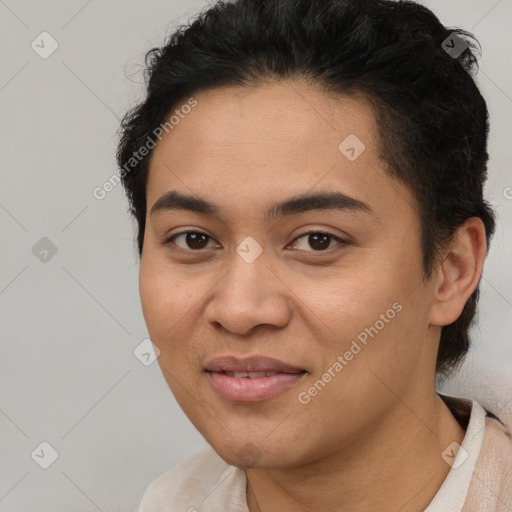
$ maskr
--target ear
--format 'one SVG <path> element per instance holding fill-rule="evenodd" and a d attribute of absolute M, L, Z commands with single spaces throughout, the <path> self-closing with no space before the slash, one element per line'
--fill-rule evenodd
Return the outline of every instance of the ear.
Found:
<path fill-rule="evenodd" d="M 487 250 L 485 231 L 485 226 L 480 218 L 472 217 L 458 228 L 450 244 L 444 251 L 444 255 L 434 277 L 433 299 L 429 321 L 430 325 L 443 326 L 453 323 L 460 315 L 466 302 L 479 283 Z"/>

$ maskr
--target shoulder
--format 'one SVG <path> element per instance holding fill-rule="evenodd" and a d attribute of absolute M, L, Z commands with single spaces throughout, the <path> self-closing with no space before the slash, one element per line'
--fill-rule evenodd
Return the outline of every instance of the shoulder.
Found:
<path fill-rule="evenodd" d="M 509 474 L 512 473 L 512 417 L 501 415 L 498 416 L 487 410 L 486 411 L 487 415 L 485 421 L 485 428 L 484 439 L 482 447 L 482 456 L 500 467 Z"/>
<path fill-rule="evenodd" d="M 479 511 L 491 511 L 506 510 L 504 505 L 512 503 L 512 417 L 494 414 L 486 409 L 485 428 L 483 441 L 475 469 L 467 500 L 468 505 L 474 503 L 480 506 Z"/>
<path fill-rule="evenodd" d="M 492 456 L 492 460 L 499 464 L 509 475 L 512 473 L 512 417 L 500 415 L 499 417 L 487 411 L 486 424 L 483 446 L 485 450 L 483 454 L 487 453 Z"/>
<path fill-rule="evenodd" d="M 227 464 L 210 446 L 184 460 L 162 474 L 150 483 L 144 494 L 138 512 L 170 512 L 178 509 L 187 512 L 197 512 L 201 503 L 204 507 L 204 500 L 208 497 L 215 494 L 212 490 L 217 490 L 217 496 L 210 499 L 218 499 L 218 495 L 223 489 L 237 487 L 241 494 L 242 488 L 245 496 L 244 474 L 239 469 Z"/>

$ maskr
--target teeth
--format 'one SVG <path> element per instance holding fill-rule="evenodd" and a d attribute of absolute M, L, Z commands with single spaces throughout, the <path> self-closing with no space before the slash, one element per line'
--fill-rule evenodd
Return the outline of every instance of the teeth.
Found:
<path fill-rule="evenodd" d="M 248 377 L 251 378 L 261 378 L 266 376 L 264 371 L 262 372 L 248 372 Z"/>
<path fill-rule="evenodd" d="M 271 371 L 265 372 L 266 371 L 261 371 L 259 372 L 225 372 L 226 375 L 230 377 L 239 378 L 260 378 L 267 377 L 278 374 L 280 372 L 275 371 Z"/>

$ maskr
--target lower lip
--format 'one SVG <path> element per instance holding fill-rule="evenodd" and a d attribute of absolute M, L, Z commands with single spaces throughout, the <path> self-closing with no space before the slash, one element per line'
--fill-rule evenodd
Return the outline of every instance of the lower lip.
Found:
<path fill-rule="evenodd" d="M 207 372 L 213 389 L 225 399 L 229 401 L 243 403 L 264 401 L 269 399 L 288 389 L 298 383 L 306 373 L 288 374 L 290 373 L 279 373 L 268 377 L 256 378 L 238 378 L 227 376 L 226 374 L 217 372 Z"/>

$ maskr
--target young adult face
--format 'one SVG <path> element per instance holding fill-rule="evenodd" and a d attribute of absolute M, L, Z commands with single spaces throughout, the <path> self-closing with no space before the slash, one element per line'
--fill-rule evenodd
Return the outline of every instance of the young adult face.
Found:
<path fill-rule="evenodd" d="M 433 284 L 423 280 L 419 216 L 410 190 L 387 175 L 378 154 L 378 138 L 374 114 L 366 102 L 344 96 L 330 96 L 310 85 L 294 81 L 256 87 L 224 87 L 194 95 L 198 105 L 161 139 L 154 151 L 147 184 L 147 216 L 140 272 L 140 289 L 143 312 L 152 342 L 160 349 L 159 364 L 175 398 L 193 424 L 224 459 L 237 466 L 290 467 L 327 457 L 340 449 L 357 451 L 377 427 L 410 421 L 412 407 L 421 418 L 421 401 L 433 388 L 439 327 L 433 327 Z M 272 205 L 309 195 L 339 193 L 356 201 L 345 200 L 344 207 L 296 212 L 291 208 L 273 217 L 265 215 Z M 150 212 L 159 199 L 170 191 L 208 201 L 218 209 L 217 214 L 162 207 Z M 238 369 L 290 372 L 279 376 L 249 379 L 220 374 Z M 262 358 L 272 358 L 281 362 L 274 366 Z M 215 358 L 235 359 L 214 364 Z"/>

